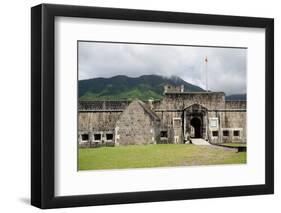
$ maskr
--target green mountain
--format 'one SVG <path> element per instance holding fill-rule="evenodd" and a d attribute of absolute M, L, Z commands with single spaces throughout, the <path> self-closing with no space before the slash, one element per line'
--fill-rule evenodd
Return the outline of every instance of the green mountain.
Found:
<path fill-rule="evenodd" d="M 171 85 L 184 85 L 186 91 L 190 91 L 195 92 L 200 91 L 204 91 L 202 88 L 186 82 L 182 79 L 175 76 L 168 78 L 156 75 L 144 75 L 136 78 L 128 77 L 123 75 L 120 75 L 109 78 L 96 78 L 84 80 L 79 80 L 79 99 L 82 100 L 132 100 L 137 98 L 141 100 L 148 100 L 149 98 L 158 99 L 163 99 L 164 86 L 168 84 Z"/>

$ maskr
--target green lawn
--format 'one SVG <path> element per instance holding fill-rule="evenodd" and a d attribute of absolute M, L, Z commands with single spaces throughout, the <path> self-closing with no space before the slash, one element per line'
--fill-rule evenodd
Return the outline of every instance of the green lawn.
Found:
<path fill-rule="evenodd" d="M 136 145 L 112 147 L 88 148 L 80 148 L 79 153 L 78 170 L 110 169 L 131 168 L 160 167 L 183 166 L 200 165 L 229 164 L 237 164 L 246 163 L 246 152 L 237 153 L 232 150 L 226 149 L 222 147 L 208 146 L 198 146 L 190 144 L 159 144 L 155 145 Z"/>
<path fill-rule="evenodd" d="M 232 147 L 246 147 L 247 146 L 246 143 L 223 143 L 221 144 L 227 146 Z"/>

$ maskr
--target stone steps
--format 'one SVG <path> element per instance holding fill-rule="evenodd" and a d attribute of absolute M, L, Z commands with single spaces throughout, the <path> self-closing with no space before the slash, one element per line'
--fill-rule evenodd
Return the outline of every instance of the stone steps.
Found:
<path fill-rule="evenodd" d="M 210 143 L 205 140 L 201 138 L 192 138 L 191 140 L 192 144 L 197 145 L 212 145 Z"/>

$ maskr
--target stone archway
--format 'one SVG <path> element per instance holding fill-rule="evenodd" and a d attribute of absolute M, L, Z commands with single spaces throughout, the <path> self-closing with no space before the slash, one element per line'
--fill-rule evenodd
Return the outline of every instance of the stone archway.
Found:
<path fill-rule="evenodd" d="M 201 119 L 197 117 L 193 117 L 190 122 L 190 124 L 194 129 L 194 137 L 197 138 L 202 138 L 203 134 L 202 133 L 202 124 Z"/>
<path fill-rule="evenodd" d="M 186 141 L 190 138 L 200 138 L 207 139 L 207 119 L 208 121 L 207 114 L 208 110 L 204 107 L 201 105 L 197 104 L 193 104 L 188 107 L 185 108 L 183 112 L 183 117 L 184 123 L 183 127 L 184 137 Z"/>

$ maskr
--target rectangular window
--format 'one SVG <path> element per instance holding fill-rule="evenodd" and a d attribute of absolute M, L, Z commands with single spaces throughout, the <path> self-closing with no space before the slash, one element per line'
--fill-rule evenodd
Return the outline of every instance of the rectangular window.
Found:
<path fill-rule="evenodd" d="M 227 130 L 223 130 L 223 136 L 229 136 L 229 131 Z"/>
<path fill-rule="evenodd" d="M 214 137 L 218 137 L 218 131 L 212 131 L 213 138 Z"/>
<path fill-rule="evenodd" d="M 113 134 L 111 133 L 107 133 L 106 136 L 106 140 L 109 141 L 113 140 Z"/>
<path fill-rule="evenodd" d="M 167 138 L 168 136 L 168 135 L 167 131 L 161 131 L 160 133 L 160 137 L 163 138 Z"/>
<path fill-rule="evenodd" d="M 101 134 L 94 134 L 94 140 L 96 141 L 100 141 L 101 139 Z"/>
<path fill-rule="evenodd" d="M 234 130 L 233 132 L 233 136 L 239 137 L 240 135 L 240 131 L 238 130 Z"/>
<path fill-rule="evenodd" d="M 89 134 L 83 134 L 81 135 L 82 137 L 82 141 L 88 141 L 89 136 L 87 135 Z"/>

